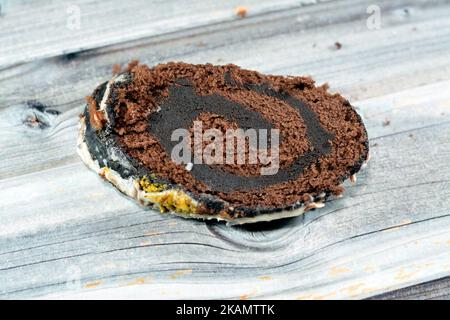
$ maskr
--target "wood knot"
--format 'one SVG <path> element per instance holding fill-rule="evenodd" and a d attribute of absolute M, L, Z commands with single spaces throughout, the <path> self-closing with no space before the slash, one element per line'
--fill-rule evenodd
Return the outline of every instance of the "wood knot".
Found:
<path fill-rule="evenodd" d="M 80 50 L 72 52 L 68 52 L 58 57 L 59 61 L 60 61 L 64 64 L 70 63 L 71 62 L 77 59 L 81 55 L 89 51 L 90 50 L 81 49 Z"/>
<path fill-rule="evenodd" d="M 52 109 L 48 106 L 38 101 L 34 100 L 30 100 L 25 103 L 26 107 L 22 122 L 24 124 L 30 128 L 37 129 L 45 129 L 51 127 L 51 118 L 60 114 L 59 110 Z"/>

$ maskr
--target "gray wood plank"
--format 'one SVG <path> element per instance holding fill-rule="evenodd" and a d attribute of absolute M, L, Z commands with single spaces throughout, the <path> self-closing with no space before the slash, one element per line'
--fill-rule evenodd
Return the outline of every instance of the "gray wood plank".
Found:
<path fill-rule="evenodd" d="M 373 297 L 370 299 L 387 300 L 422 300 L 426 299 L 429 300 L 450 300 L 450 277 L 447 277 L 440 279 L 398 290 L 397 290 Z"/>
<path fill-rule="evenodd" d="M 242 296 L 292 298 L 359 298 L 447 275 L 450 261 L 448 246 L 450 230 L 449 201 L 450 175 L 448 171 L 450 120 L 408 130 L 382 134 L 371 128 L 373 160 L 354 186 L 348 186 L 346 197 L 330 202 L 326 208 L 301 217 L 260 227 L 230 228 L 220 224 L 196 222 L 161 215 L 153 211 L 140 208 L 111 188 L 79 162 L 43 171 L 2 180 L 0 242 L 0 274 L 3 297 L 26 297 L 57 292 L 55 297 L 157 297 L 164 292 L 171 297 L 205 297 L 228 298 Z M 377 105 L 388 105 L 394 101 L 402 106 L 406 97 L 448 92 L 450 81 L 380 98 L 357 104 L 363 111 Z M 421 116 L 419 104 L 408 106 L 414 123 Z M 75 285 L 67 281 L 74 273 L 78 277 Z M 121 287 L 127 284 L 133 284 L 128 290 Z M 65 134 L 75 135 L 75 128 Z M 382 123 L 373 118 L 374 123 Z"/>
<path fill-rule="evenodd" d="M 329 4 L 322 4 L 265 16 L 263 20 L 248 24 L 243 20 L 199 34 L 183 33 L 168 39 L 164 37 L 145 42 L 82 54 L 69 61 L 60 58 L 18 66 L 0 72 L 0 131 L 5 132 L 1 139 L 3 146 L 0 156 L 11 159 L 0 163 L 0 178 L 31 172 L 78 161 L 69 143 L 73 137 L 58 140 L 60 130 L 76 123 L 76 114 L 80 112 L 86 95 L 90 94 L 94 87 L 111 76 L 112 64 L 117 63 L 125 64 L 133 57 L 151 65 L 169 60 L 181 60 L 198 63 L 234 63 L 264 72 L 286 74 L 310 74 L 320 83 L 328 81 L 332 89 L 341 92 L 353 101 L 359 100 L 446 79 L 450 77 L 450 23 L 447 14 L 450 10 L 449 3 L 431 6 L 427 3 L 408 7 L 411 13 L 406 20 L 400 13 L 407 4 L 388 7 L 392 2 L 379 3 L 383 8 L 383 29 L 375 31 L 366 28 L 364 14 L 367 4 L 347 2 Z M 62 113 L 54 123 L 55 116 L 38 112 L 27 105 L 28 100 L 37 100 Z M 48 130 L 34 130 L 22 123 L 31 116 L 41 118 L 51 124 Z M 330 48 L 337 39 L 344 45 L 338 52 Z M 36 158 L 33 152 L 44 149 L 48 156 Z M 436 110 L 436 115 L 447 110 L 441 104 Z M 394 122 L 385 130 L 393 130 L 398 124 Z M 279 50 L 279 41 L 283 41 L 284 51 Z M 392 34 L 406 34 L 400 40 Z M 412 31 L 413 26 L 420 31 Z M 22 140 L 18 144 L 15 137 Z"/>
<path fill-rule="evenodd" d="M 343 91 L 353 99 L 360 99 L 441 80 L 448 79 L 449 24 L 447 16 L 448 2 L 427 2 L 408 5 L 408 1 L 402 2 L 381 1 L 383 27 L 379 30 L 369 30 L 366 26 L 366 1 L 355 2 L 343 1 L 330 8 L 328 4 L 323 4 L 269 14 L 262 17 L 250 18 L 201 29 L 153 38 L 103 50 L 92 51 L 66 58 L 56 58 L 49 63 L 39 62 L 6 69 L 1 74 L 3 99 L 0 106 L 13 101 L 37 98 L 56 104 L 67 103 L 62 97 L 69 89 L 79 96 L 88 94 L 94 85 L 108 77 L 113 64 L 118 63 L 124 64 L 135 57 L 150 65 L 171 60 L 184 60 L 193 62 L 234 63 L 266 72 L 286 74 L 310 74 L 320 82 L 329 81 L 335 89 Z M 343 44 L 342 50 L 334 50 L 334 44 L 337 40 Z M 405 18 L 402 12 L 408 6 L 411 13 Z M 284 50 L 278 49 L 281 42 Z M 343 78 L 343 73 L 351 75 Z M 406 35 L 401 38 L 394 35 Z"/>
<path fill-rule="evenodd" d="M 188 28 L 194 28 L 221 22 L 241 19 L 236 14 L 235 9 L 239 6 L 245 6 L 248 10 L 248 16 L 257 16 L 268 12 L 301 6 L 312 1 L 304 0 L 261 1 L 251 0 L 211 1 L 200 0 L 190 1 L 188 5 L 176 1 L 146 0 L 139 0 L 117 1 L 112 0 L 100 1 L 92 1 L 88 0 L 74 1 L 69 0 L 52 2 L 46 1 L 16 1 L 0 0 L 0 40 L 2 44 L 0 51 L 0 67 L 80 51 L 161 34 L 165 34 Z"/>
<path fill-rule="evenodd" d="M 296 298 L 300 299 L 363 298 L 448 276 L 450 272 L 450 196 L 450 173 L 448 169 L 450 137 L 449 4 L 445 2 L 379 2 L 383 9 L 383 27 L 375 32 L 365 27 L 367 3 L 340 1 L 273 13 L 147 39 L 78 54 L 70 59 L 58 57 L 3 69 L 0 73 L 0 222 L 0 297 L 109 298 Z M 86 169 L 75 154 L 77 115 L 81 110 L 83 97 L 98 83 L 110 76 L 112 63 L 126 63 L 132 57 L 150 64 L 171 60 L 224 63 L 232 62 L 265 72 L 288 74 L 311 74 L 320 82 L 329 81 L 332 89 L 344 92 L 359 109 L 368 127 L 373 159 L 354 185 L 348 185 L 344 198 L 329 202 L 326 207 L 298 218 L 257 226 L 229 228 L 221 224 L 190 221 L 161 214 L 135 205 Z M 46 110 L 29 104 L 27 100 L 37 100 L 49 106 Z M 344 45 L 339 51 L 332 48 L 337 40 Z M 404 15 L 404 6 L 409 8 L 409 16 Z"/>

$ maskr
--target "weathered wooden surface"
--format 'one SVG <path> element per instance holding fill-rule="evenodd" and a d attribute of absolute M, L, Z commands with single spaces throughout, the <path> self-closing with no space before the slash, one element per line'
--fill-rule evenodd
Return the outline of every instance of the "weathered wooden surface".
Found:
<path fill-rule="evenodd" d="M 193 6 L 161 15 L 153 12 L 147 22 L 145 13 L 120 22 L 128 35 L 118 29 L 109 30 L 105 38 L 97 36 L 104 31 L 100 22 L 80 26 L 81 38 L 72 39 L 62 30 L 52 31 L 52 16 L 56 27 L 61 22 L 54 11 L 66 8 L 67 4 L 56 2 L 40 11 L 39 6 L 23 1 L 7 7 L 0 19 L 0 54 L 0 168 L 0 297 L 195 298 L 364 298 L 450 275 L 450 3 L 446 1 L 380 1 L 382 24 L 380 30 L 369 30 L 366 25 L 368 1 L 335 1 L 295 7 L 288 0 L 275 5 L 249 1 L 249 16 L 243 19 L 233 18 L 233 9 L 239 2 L 216 7 L 197 1 Z M 229 228 L 222 224 L 206 223 L 161 215 L 132 203 L 85 168 L 75 153 L 77 124 L 84 97 L 100 82 L 108 78 L 114 63 L 125 63 L 134 57 L 149 64 L 173 60 L 193 62 L 232 63 L 264 72 L 284 74 L 310 74 L 320 83 L 328 81 L 332 90 L 340 90 L 357 106 L 366 123 L 371 141 L 372 160 L 354 186 L 348 185 L 346 196 L 302 217 L 256 226 Z M 27 10 L 38 10 L 49 23 L 27 22 Z M 128 8 L 111 6 L 103 21 L 111 21 Z M 165 1 L 151 4 L 160 8 L 176 7 Z M 91 2 L 86 13 L 92 16 L 99 6 Z M 19 16 L 25 21 L 20 28 L 11 21 Z M 20 45 L 9 38 L 12 32 L 22 40 Z M 63 55 L 82 48 L 91 50 L 69 55 Z M 338 40 L 343 45 L 339 51 L 333 46 Z M 37 101 L 49 107 L 43 108 L 31 101 Z M 201 7 L 201 19 L 195 15 Z M 160 30 L 158 24 L 168 25 Z"/>
<path fill-rule="evenodd" d="M 403 289 L 397 290 L 380 295 L 369 298 L 371 299 L 379 299 L 390 300 L 394 299 L 409 300 L 450 300 L 450 277 L 444 278 L 428 282 L 424 284 L 420 284 Z"/>
<path fill-rule="evenodd" d="M 2 46 L 0 50 L 0 65 L 18 63 L 86 50 L 99 47 L 161 34 L 167 34 L 186 29 L 196 28 L 239 19 L 234 10 L 239 6 L 245 6 L 249 8 L 248 15 L 262 15 L 266 13 L 295 7 L 302 3 L 315 2 L 310 0 L 292 0 L 270 1 L 246 0 L 211 1 L 199 0 L 189 1 L 189 5 L 182 5 L 175 1 L 152 1 L 142 0 L 120 1 L 115 0 L 97 1 L 82 0 L 76 1 L 14 1 L 2 0 L 4 19 L 0 20 L 0 37 L 2 41 Z"/>

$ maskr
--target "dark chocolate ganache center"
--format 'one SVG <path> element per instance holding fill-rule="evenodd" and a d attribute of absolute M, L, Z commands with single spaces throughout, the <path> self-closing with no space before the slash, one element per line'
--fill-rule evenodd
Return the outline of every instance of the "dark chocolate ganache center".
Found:
<path fill-rule="evenodd" d="M 253 84 L 247 83 L 243 85 L 243 89 L 255 92 L 284 101 L 298 111 L 306 126 L 306 136 L 311 146 L 310 150 L 297 158 L 292 164 L 287 167 L 279 169 L 277 173 L 272 175 L 242 176 L 222 170 L 218 167 L 205 164 L 195 164 L 190 172 L 195 179 L 205 184 L 213 191 L 226 193 L 264 188 L 272 185 L 296 179 L 303 174 L 304 170 L 313 164 L 321 157 L 328 154 L 331 150 L 331 140 L 335 137 L 321 126 L 316 114 L 303 102 L 285 92 L 276 91 L 267 84 Z M 173 131 L 180 128 L 188 129 L 192 123 L 201 113 L 208 112 L 220 115 L 229 121 L 237 123 L 241 129 L 273 129 L 273 125 L 258 113 L 245 107 L 218 94 L 204 95 L 198 95 L 188 79 L 180 79 L 170 86 L 168 92 L 168 97 L 161 101 L 160 110 L 150 115 L 148 129 L 151 134 L 158 139 L 165 152 L 170 155 L 177 142 L 170 139 Z"/>

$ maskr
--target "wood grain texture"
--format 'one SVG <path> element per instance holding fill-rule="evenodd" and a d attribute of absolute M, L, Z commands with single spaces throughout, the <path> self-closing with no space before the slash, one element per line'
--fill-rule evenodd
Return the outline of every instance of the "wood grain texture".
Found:
<path fill-rule="evenodd" d="M 370 299 L 385 300 L 394 300 L 392 299 L 401 300 L 450 300 L 450 277 L 446 277 L 441 279 L 440 279 L 421 284 L 398 290 L 397 290 L 373 297 Z"/>
<path fill-rule="evenodd" d="M 34 61 L 0 70 L 0 259 L 0 297 L 105 298 L 292 298 L 304 299 L 339 298 L 365 298 L 419 283 L 445 277 L 450 274 L 450 53 L 450 4 L 446 1 L 379 1 L 382 11 L 382 29 L 373 31 L 366 27 L 366 1 L 335 1 L 302 7 L 271 11 L 239 20 L 222 21 L 166 33 L 75 54 Z M 218 223 L 206 223 L 167 216 L 134 204 L 85 168 L 75 153 L 78 118 L 85 97 L 99 83 L 110 77 L 113 63 L 124 64 L 133 57 L 150 64 L 173 60 L 193 62 L 234 63 L 264 72 L 284 74 L 310 74 L 320 83 L 328 80 L 332 90 L 339 90 L 349 97 L 362 116 L 369 132 L 372 160 L 353 186 L 349 184 L 344 198 L 329 202 L 325 208 L 297 218 L 252 226 L 230 228 Z M 343 45 L 339 51 L 333 47 L 337 40 Z"/>
<path fill-rule="evenodd" d="M 286 9 L 315 1 L 301 0 L 262 1 L 254 0 L 208 1 L 201 0 L 189 1 L 189 6 L 181 5 L 179 1 L 140 0 L 117 1 L 113 0 L 99 1 L 83 0 L 48 1 L 42 0 L 34 1 L 15 1 L 1 0 L 2 13 L 0 17 L 0 36 L 2 43 L 0 50 L 0 67 L 29 61 L 82 51 L 156 35 L 173 33 L 179 30 L 198 27 L 240 19 L 235 10 L 239 5 L 248 8 L 247 15 L 263 15 L 268 12 Z"/>

